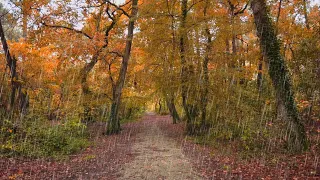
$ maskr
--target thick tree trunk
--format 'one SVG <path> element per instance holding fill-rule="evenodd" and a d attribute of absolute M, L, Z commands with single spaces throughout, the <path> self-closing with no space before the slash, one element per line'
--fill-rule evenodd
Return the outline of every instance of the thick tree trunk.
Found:
<path fill-rule="evenodd" d="M 89 74 L 94 67 L 98 61 L 98 58 L 101 51 L 98 51 L 93 55 L 92 60 L 83 67 L 80 72 L 81 88 L 82 86 L 83 98 L 84 99 L 83 106 L 84 110 L 82 120 L 84 122 L 88 122 L 93 120 L 93 118 L 91 112 L 91 108 L 86 101 L 86 97 L 90 94 L 90 91 L 89 86 L 87 82 L 87 78 Z"/>
<path fill-rule="evenodd" d="M 17 80 L 18 80 L 18 78 L 16 70 L 16 60 L 10 53 L 9 47 L 6 40 L 2 24 L 0 18 L 0 31 L 1 41 L 5 55 L 6 61 L 8 66 L 10 70 L 11 84 L 11 93 L 9 106 L 8 110 L 12 112 L 14 109 L 15 100 L 16 94 L 17 89 L 21 86 L 20 85 Z"/>
<path fill-rule="evenodd" d="M 171 21 L 172 41 L 172 50 L 170 59 L 168 63 L 169 63 L 169 69 L 165 67 L 164 66 L 165 71 L 166 72 L 164 73 L 169 75 L 167 83 L 167 87 L 170 87 L 168 91 L 166 89 L 164 94 L 167 106 L 169 110 L 171 116 L 173 120 L 173 124 L 177 124 L 180 119 L 180 117 L 176 109 L 176 108 L 174 100 L 175 89 L 172 86 L 175 82 L 172 81 L 174 74 L 173 75 L 174 70 L 173 66 L 175 59 L 175 55 L 177 47 L 176 44 L 175 22 L 175 18 L 173 14 L 170 11 L 169 4 L 169 0 L 167 0 L 168 11 L 171 16 Z"/>
<path fill-rule="evenodd" d="M 180 50 L 181 70 L 181 91 L 182 95 L 183 105 L 187 118 L 187 122 L 188 124 L 191 118 L 188 107 L 187 102 L 187 81 L 188 77 L 187 70 L 187 65 L 185 51 L 186 32 L 185 28 L 187 15 L 187 0 L 182 0 L 181 9 L 182 15 L 181 13 L 180 36 Z"/>
<path fill-rule="evenodd" d="M 111 108 L 111 112 L 110 117 L 108 123 L 107 130 L 106 134 L 112 134 L 120 132 L 120 123 L 119 119 L 118 114 L 121 98 L 122 91 L 124 84 L 126 76 L 128 64 L 130 58 L 132 42 L 133 38 L 134 24 L 137 14 L 138 10 L 138 0 L 132 0 L 132 10 L 130 20 L 129 18 L 128 31 L 126 45 L 124 54 L 119 75 L 113 94 L 113 98 Z"/>
<path fill-rule="evenodd" d="M 253 0 L 251 3 L 251 7 L 253 11 L 254 18 L 257 30 L 257 34 L 260 40 L 260 44 L 267 64 L 269 65 L 269 74 L 273 83 L 274 89 L 275 87 L 276 97 L 279 105 L 278 108 L 278 112 L 280 111 L 282 119 L 287 120 L 289 125 L 288 146 L 289 150 L 298 151 L 304 150 L 307 146 L 307 139 L 304 127 L 300 119 L 297 108 L 294 101 L 294 94 L 292 90 L 289 73 L 284 60 L 280 52 L 280 44 L 277 38 L 275 33 L 275 29 L 269 16 L 269 13 L 267 9 L 265 0 Z"/>
<path fill-rule="evenodd" d="M 193 72 L 192 68 L 194 67 L 188 65 L 186 57 L 186 47 L 187 35 L 186 24 L 188 9 L 188 0 L 182 0 L 181 5 L 181 10 L 180 33 L 180 50 L 181 72 L 181 91 L 183 107 L 186 115 L 187 121 L 187 132 L 190 136 L 196 133 L 196 129 L 194 121 L 198 111 L 196 107 L 195 102 L 190 101 L 190 98 L 188 101 L 188 97 L 192 97 L 191 92 L 190 92 L 192 89 L 188 87 L 190 77 L 191 77 Z"/>
<path fill-rule="evenodd" d="M 168 107 L 171 117 L 172 115 L 173 120 L 173 124 L 177 124 L 180 120 L 180 117 L 176 109 L 175 103 L 174 102 L 174 98 L 172 97 L 168 97 L 170 98 L 166 98 L 167 107 Z"/>

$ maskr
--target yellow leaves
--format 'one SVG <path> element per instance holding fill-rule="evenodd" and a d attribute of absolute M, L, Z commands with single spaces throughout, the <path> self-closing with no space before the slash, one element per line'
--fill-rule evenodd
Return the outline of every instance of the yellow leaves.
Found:
<path fill-rule="evenodd" d="M 59 86 L 55 84 L 50 84 L 48 85 L 48 89 L 49 89 L 53 92 L 57 94 L 59 94 L 61 91 L 60 86 Z"/>
<path fill-rule="evenodd" d="M 270 100 L 266 100 L 265 103 L 266 105 L 270 105 Z"/>
<path fill-rule="evenodd" d="M 141 65 L 136 65 L 134 68 L 134 72 L 138 72 L 144 69 L 145 68 L 144 64 L 139 64 Z"/>
<path fill-rule="evenodd" d="M 296 105 L 300 108 L 303 109 L 309 107 L 311 103 L 309 101 L 305 100 L 300 100 L 298 104 Z"/>
<path fill-rule="evenodd" d="M 19 168 L 18 172 L 8 177 L 9 180 L 14 180 L 18 178 L 18 177 L 23 175 L 23 171 L 20 169 Z"/>

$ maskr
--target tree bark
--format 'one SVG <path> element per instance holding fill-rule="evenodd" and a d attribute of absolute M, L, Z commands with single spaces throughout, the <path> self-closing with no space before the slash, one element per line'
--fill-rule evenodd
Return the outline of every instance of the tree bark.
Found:
<path fill-rule="evenodd" d="M 259 95 L 261 94 L 262 90 L 263 74 L 262 75 L 263 65 L 263 57 L 262 55 L 259 59 L 258 66 L 257 82 L 257 89 L 259 93 Z"/>
<path fill-rule="evenodd" d="M 82 120 L 84 122 L 89 122 L 93 120 L 93 118 L 91 112 L 91 108 L 85 100 L 86 98 L 90 93 L 90 91 L 89 86 L 87 82 L 87 78 L 89 74 L 94 67 L 98 61 L 98 58 L 101 51 L 98 51 L 93 55 L 92 60 L 83 67 L 80 72 L 81 86 L 83 94 L 83 98 L 85 102 L 83 102 L 83 106 L 84 110 Z"/>
<path fill-rule="evenodd" d="M 192 76 L 193 69 L 192 65 L 189 66 L 187 62 L 186 55 L 186 46 L 187 36 L 186 23 L 188 11 L 188 0 L 182 0 L 181 5 L 181 11 L 180 32 L 180 50 L 181 72 L 181 91 L 183 107 L 186 115 L 187 121 L 187 132 L 190 136 L 196 133 L 196 128 L 194 122 L 198 112 L 195 102 L 188 100 L 188 97 L 192 97 L 191 93 L 187 91 L 192 89 L 188 87 L 190 77 Z"/>
<path fill-rule="evenodd" d="M 118 114 L 121 98 L 122 91 L 124 84 L 126 76 L 128 64 L 130 58 L 132 43 L 133 37 L 134 25 L 138 10 L 138 0 L 132 0 L 132 10 L 128 26 L 128 31 L 126 45 L 124 55 L 122 61 L 121 68 L 119 73 L 119 77 L 116 83 L 115 87 L 113 91 L 113 98 L 111 108 L 111 112 L 110 117 L 108 123 L 107 130 L 106 134 L 110 134 L 119 133 L 120 131 L 120 123 Z"/>
<path fill-rule="evenodd" d="M 166 84 L 166 88 L 164 90 L 164 95 L 167 106 L 171 116 L 173 120 L 173 124 L 177 124 L 180 119 L 180 117 L 176 109 L 175 102 L 174 98 L 175 90 L 172 86 L 175 82 L 173 82 L 174 74 L 173 75 L 174 70 L 173 65 L 175 60 L 176 46 L 176 41 L 175 24 L 175 20 L 174 16 L 172 12 L 170 12 L 169 4 L 169 0 L 167 0 L 167 4 L 168 12 L 171 18 L 171 25 L 172 37 L 171 41 L 172 45 L 172 51 L 170 57 L 169 61 L 168 59 L 169 68 L 165 67 L 164 68 L 164 74 L 168 75 L 168 79 Z"/>
<path fill-rule="evenodd" d="M 11 94 L 10 98 L 9 111 L 13 111 L 14 107 L 16 92 L 19 85 L 17 82 L 18 79 L 16 69 L 16 59 L 10 53 L 9 47 L 6 40 L 2 24 L 0 18 L 0 31 L 1 41 L 5 55 L 6 61 L 8 66 L 10 70 L 11 84 Z"/>
<path fill-rule="evenodd" d="M 285 63 L 284 59 L 281 55 L 280 50 L 280 44 L 276 36 L 274 26 L 271 21 L 265 0 L 253 0 L 251 3 L 251 8 L 253 12 L 255 22 L 258 36 L 260 40 L 260 45 L 267 64 L 269 65 L 269 74 L 271 78 L 276 93 L 276 97 L 279 105 L 278 107 L 278 111 L 281 112 L 281 119 L 287 120 L 288 124 L 289 132 L 287 144 L 289 150 L 296 151 L 300 151 L 304 150 L 307 146 L 307 139 L 306 134 L 303 123 L 302 123 L 295 103 L 293 90 L 292 89 L 289 73 Z"/>
<path fill-rule="evenodd" d="M 307 5 L 307 0 L 303 0 L 303 8 L 305 19 L 306 28 L 309 29 L 310 29 L 308 18 Z"/>
<path fill-rule="evenodd" d="M 176 109 L 175 102 L 174 104 L 174 99 L 173 97 L 169 97 L 169 99 L 167 96 L 166 100 L 167 106 L 169 110 L 171 117 L 172 115 L 173 120 L 173 124 L 177 124 L 180 120 L 180 117 Z"/>
<path fill-rule="evenodd" d="M 212 48 L 212 37 L 208 24 L 206 24 L 205 32 L 207 40 L 206 50 L 204 59 L 202 65 L 203 76 L 202 77 L 203 84 L 201 90 L 201 98 L 200 102 L 201 106 L 201 129 L 202 131 L 206 131 L 207 127 L 206 126 L 207 106 L 208 102 L 208 98 L 209 78 L 208 66 L 209 60 L 209 54 Z M 204 12 L 204 17 L 208 16 L 207 15 L 207 9 L 209 5 L 209 1 L 207 0 L 205 5 Z"/>
<path fill-rule="evenodd" d="M 84 98 L 90 94 L 90 91 L 89 86 L 87 82 L 87 78 L 89 74 L 97 63 L 99 59 L 98 59 L 101 52 L 108 47 L 109 41 L 109 35 L 111 30 L 113 29 L 117 22 L 120 15 L 117 16 L 119 17 L 111 17 L 111 15 L 109 15 L 109 17 L 112 21 L 110 25 L 106 28 L 105 35 L 105 44 L 98 50 L 94 53 L 92 58 L 90 62 L 86 64 L 85 65 L 81 70 L 80 73 L 81 85 L 83 93 L 83 96 Z M 91 112 L 91 108 L 85 101 L 83 105 L 84 111 L 83 121 L 87 122 L 93 120 L 93 118 Z M 104 9 L 102 5 L 100 8 L 100 10 L 98 16 L 96 28 L 97 31 L 99 31 L 100 27 L 100 23 L 103 10 Z"/>
<path fill-rule="evenodd" d="M 25 1 L 27 0 L 23 0 L 22 3 L 22 33 L 23 33 L 22 35 L 25 41 L 27 40 L 27 35 L 28 29 L 27 31 L 28 15 L 28 8 Z"/>

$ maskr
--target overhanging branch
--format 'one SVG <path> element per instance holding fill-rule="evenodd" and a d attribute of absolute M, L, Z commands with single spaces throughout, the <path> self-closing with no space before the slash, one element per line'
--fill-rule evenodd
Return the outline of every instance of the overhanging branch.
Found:
<path fill-rule="evenodd" d="M 85 36 L 90 39 L 93 39 L 91 36 L 84 32 L 80 30 L 77 30 L 73 28 L 61 25 L 49 25 L 44 22 L 42 22 L 43 25 L 47 27 L 54 28 L 66 29 L 72 31 L 76 33 L 81 34 Z"/>

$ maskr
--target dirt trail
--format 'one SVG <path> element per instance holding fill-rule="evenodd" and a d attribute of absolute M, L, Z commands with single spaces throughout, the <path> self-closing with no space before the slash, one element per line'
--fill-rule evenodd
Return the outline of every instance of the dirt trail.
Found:
<path fill-rule="evenodd" d="M 143 130 L 137 135 L 137 140 L 132 149 L 133 153 L 137 155 L 134 160 L 129 163 L 125 164 L 120 172 L 123 176 L 119 179 L 125 180 L 126 179 L 164 179 L 172 180 L 183 179 L 183 180 L 190 179 L 201 179 L 195 172 L 192 167 L 192 165 L 187 157 L 183 153 L 181 147 L 172 139 L 166 136 L 163 131 L 159 128 L 159 123 L 162 122 L 158 120 L 159 116 L 149 114 L 144 117 L 145 121 L 142 122 L 145 123 Z"/>

